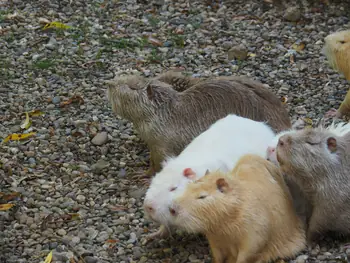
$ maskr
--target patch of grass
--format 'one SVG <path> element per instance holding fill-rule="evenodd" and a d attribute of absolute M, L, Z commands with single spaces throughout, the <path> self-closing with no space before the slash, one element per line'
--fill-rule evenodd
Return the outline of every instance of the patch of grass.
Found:
<path fill-rule="evenodd" d="M 47 69 L 55 65 L 54 61 L 47 59 L 43 59 L 45 60 L 38 61 L 33 64 L 36 67 L 40 69 Z"/>
<path fill-rule="evenodd" d="M 7 43 L 11 43 L 15 40 L 15 36 L 14 36 L 13 32 L 9 32 L 7 35 L 6 33 L 4 38 Z"/>
<path fill-rule="evenodd" d="M 173 34 L 171 37 L 172 42 L 174 43 L 175 47 L 184 48 L 185 43 L 185 39 L 184 35 L 181 35 Z"/>
<path fill-rule="evenodd" d="M 153 48 L 149 55 L 148 54 L 147 60 L 151 63 L 158 64 L 156 63 L 161 63 L 163 59 L 162 55 L 161 54 L 157 48 Z"/>
<path fill-rule="evenodd" d="M 147 17 L 148 21 L 152 27 L 156 27 L 159 23 L 160 21 L 161 20 L 153 15 L 151 15 Z"/>

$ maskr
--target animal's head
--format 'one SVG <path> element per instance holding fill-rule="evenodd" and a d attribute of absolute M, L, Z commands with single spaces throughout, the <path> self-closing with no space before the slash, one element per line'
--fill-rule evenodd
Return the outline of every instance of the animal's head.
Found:
<path fill-rule="evenodd" d="M 174 198 L 177 194 L 182 193 L 188 183 L 196 178 L 196 174 L 192 168 L 179 169 L 179 168 L 170 165 L 164 167 L 161 172 L 157 173 L 152 180 L 151 184 L 146 194 L 144 201 L 144 207 L 145 215 L 149 218 L 158 223 L 169 226 L 172 224 L 173 218 L 169 211 L 169 207 L 172 203 Z"/>
<path fill-rule="evenodd" d="M 235 220 L 239 213 L 238 207 L 240 202 L 239 193 L 239 187 L 236 182 L 234 182 L 230 176 L 218 171 L 211 173 L 207 172 L 205 176 L 195 181 L 188 183 L 183 193 L 177 195 L 173 203 L 169 208 L 170 213 L 173 217 L 174 223 L 177 227 L 181 228 L 188 232 L 199 233 L 206 233 L 215 231 L 219 228 L 222 228 L 229 218 L 231 220 Z"/>
<path fill-rule="evenodd" d="M 162 107 L 165 104 L 170 104 L 176 95 L 176 91 L 174 91 L 170 85 L 156 80 L 149 80 L 141 76 L 127 76 L 123 77 L 119 77 L 114 80 L 106 82 L 108 86 L 107 91 L 107 99 L 111 105 L 113 112 L 118 115 L 131 121 L 144 120 L 155 116 L 158 109 Z"/>
<path fill-rule="evenodd" d="M 329 35 L 325 38 L 325 45 L 323 50 L 330 64 L 334 69 L 339 71 L 344 74 L 347 80 L 350 80 L 350 30 L 345 30 L 343 31 L 336 32 Z"/>
<path fill-rule="evenodd" d="M 340 160 L 347 146 L 345 141 L 340 137 L 335 136 L 333 133 L 321 128 L 305 128 L 305 129 L 281 136 L 278 142 L 277 149 L 277 159 L 281 168 L 285 173 L 293 175 L 296 174 L 308 177 L 317 176 L 321 177 L 322 175 L 326 176 L 333 172 L 332 170 L 342 165 Z"/>

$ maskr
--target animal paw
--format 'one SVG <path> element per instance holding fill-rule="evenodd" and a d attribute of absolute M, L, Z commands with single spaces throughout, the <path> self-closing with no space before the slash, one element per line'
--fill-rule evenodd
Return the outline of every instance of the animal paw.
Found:
<path fill-rule="evenodd" d="M 341 116 L 341 114 L 336 109 L 332 108 L 332 109 L 326 112 L 325 115 L 326 118 L 340 118 Z"/>
<path fill-rule="evenodd" d="M 148 241 L 155 239 L 162 239 L 167 238 L 170 234 L 169 230 L 165 227 L 166 226 L 161 225 L 158 231 L 154 233 L 148 235 L 147 238 Z"/>

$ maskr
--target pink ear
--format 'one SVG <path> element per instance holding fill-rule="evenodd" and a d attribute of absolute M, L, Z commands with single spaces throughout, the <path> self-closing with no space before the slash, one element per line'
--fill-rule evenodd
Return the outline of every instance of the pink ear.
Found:
<path fill-rule="evenodd" d="M 185 168 L 183 172 L 183 175 L 188 178 L 190 179 L 194 179 L 195 177 L 195 172 L 190 168 Z"/>

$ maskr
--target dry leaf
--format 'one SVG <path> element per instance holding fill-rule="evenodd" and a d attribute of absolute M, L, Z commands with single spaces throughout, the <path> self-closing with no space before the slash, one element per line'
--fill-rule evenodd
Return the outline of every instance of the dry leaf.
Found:
<path fill-rule="evenodd" d="M 11 201 L 17 197 L 21 196 L 21 194 L 17 192 L 13 192 L 8 194 L 2 193 L 0 193 L 0 199 L 7 201 Z"/>
<path fill-rule="evenodd" d="M 20 126 L 22 130 L 23 129 L 28 129 L 31 125 L 32 121 L 30 120 L 28 112 L 25 112 L 26 118 L 24 123 Z"/>
<path fill-rule="evenodd" d="M 26 139 L 31 137 L 35 135 L 37 133 L 33 132 L 29 132 L 31 133 L 21 134 L 12 134 L 6 137 L 3 141 L 3 143 L 5 143 L 11 140 L 13 141 L 17 141 Z"/>
<path fill-rule="evenodd" d="M 7 203 L 9 204 L 0 204 L 0 211 L 4 211 L 8 210 L 14 206 L 16 205 L 12 203 Z"/>
<path fill-rule="evenodd" d="M 114 244 L 119 242 L 119 240 L 109 239 L 105 241 L 105 243 L 109 243 Z"/>
<path fill-rule="evenodd" d="M 53 254 L 53 253 L 52 249 L 49 254 L 47 256 L 44 262 L 45 263 L 51 263 Z"/>
<path fill-rule="evenodd" d="M 303 42 L 298 43 L 300 44 L 294 43 L 291 48 L 296 51 L 298 52 L 302 51 L 305 47 L 305 43 Z"/>
<path fill-rule="evenodd" d="M 155 46 L 162 46 L 163 44 L 161 41 L 152 37 L 149 37 L 148 39 L 149 43 L 150 43 Z"/>
<path fill-rule="evenodd" d="M 310 125 L 314 124 L 313 123 L 312 119 L 308 118 L 303 118 L 303 120 L 306 124 Z"/>
<path fill-rule="evenodd" d="M 72 27 L 59 22 L 52 22 L 47 24 L 46 24 L 43 29 L 53 28 L 68 29 Z"/>
<path fill-rule="evenodd" d="M 75 95 L 67 101 L 62 102 L 60 105 L 60 107 L 65 107 L 63 106 L 69 105 L 76 102 L 80 104 L 84 104 L 84 101 L 82 97 L 78 95 Z"/>
<path fill-rule="evenodd" d="M 116 205 L 114 206 L 110 206 L 110 209 L 114 211 L 122 211 L 128 209 L 124 206 L 120 205 Z"/>
<path fill-rule="evenodd" d="M 256 57 L 256 54 L 252 53 L 249 53 L 248 56 L 251 57 Z"/>
<path fill-rule="evenodd" d="M 288 100 L 289 99 L 285 96 L 284 95 L 281 99 L 282 104 L 286 104 Z"/>
<path fill-rule="evenodd" d="M 45 113 L 39 110 L 32 110 L 34 111 L 29 112 L 29 116 L 31 117 L 44 115 Z"/>
<path fill-rule="evenodd" d="M 76 263 L 75 259 L 73 257 L 69 259 L 69 262 L 72 263 Z"/>

